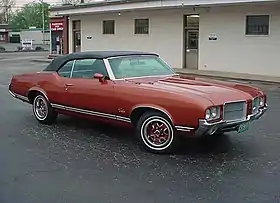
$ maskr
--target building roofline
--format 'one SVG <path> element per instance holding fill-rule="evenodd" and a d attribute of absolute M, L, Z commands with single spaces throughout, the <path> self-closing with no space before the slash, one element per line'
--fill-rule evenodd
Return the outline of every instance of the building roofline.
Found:
<path fill-rule="evenodd" d="M 103 0 L 105 1 L 95 2 L 84 3 L 76 4 L 67 4 L 56 6 L 51 6 L 50 9 L 52 11 L 57 11 L 69 9 L 83 8 L 94 7 L 100 7 L 110 5 L 131 4 L 129 3 L 141 3 L 146 2 L 159 1 L 157 0 Z"/>
<path fill-rule="evenodd" d="M 129 10 L 161 9 L 168 8 L 195 7 L 193 6 L 197 7 L 227 5 L 255 3 L 265 3 L 280 2 L 280 0 L 179 0 L 121 0 L 106 0 L 102 2 L 86 3 L 72 5 L 68 5 L 54 6 L 50 8 L 51 16 L 62 16 L 91 13 L 111 12 L 115 12 Z"/>

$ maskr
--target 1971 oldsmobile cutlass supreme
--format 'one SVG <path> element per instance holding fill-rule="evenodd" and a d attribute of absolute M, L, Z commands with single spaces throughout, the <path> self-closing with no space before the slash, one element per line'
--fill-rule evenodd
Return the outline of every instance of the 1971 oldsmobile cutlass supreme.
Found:
<path fill-rule="evenodd" d="M 260 118 L 267 109 L 267 95 L 258 88 L 246 85 L 212 80 L 176 74 L 174 70 L 156 54 L 150 53 L 123 51 L 96 51 L 92 52 L 80 52 L 57 57 L 41 72 L 17 75 L 13 76 L 9 88 L 10 94 L 16 98 L 33 105 L 33 112 L 37 120 L 43 124 L 53 124 L 59 114 L 65 114 L 104 121 L 113 124 L 134 126 L 137 132 L 137 136 L 145 148 L 150 151 L 159 153 L 168 152 L 175 149 L 178 143 L 179 135 L 183 134 L 194 137 L 205 136 L 213 136 L 218 133 L 233 131 L 242 132 L 246 131 L 252 121 Z"/>

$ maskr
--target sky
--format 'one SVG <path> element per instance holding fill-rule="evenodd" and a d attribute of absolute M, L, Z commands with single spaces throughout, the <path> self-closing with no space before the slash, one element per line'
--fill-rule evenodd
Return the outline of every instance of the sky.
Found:
<path fill-rule="evenodd" d="M 24 5 L 24 4 L 28 3 L 33 2 L 33 1 L 33 0 L 15 0 L 15 5 L 16 9 L 18 9 Z M 61 0 L 44 0 L 44 2 L 46 2 L 50 4 L 56 4 L 61 2 Z M 39 2 L 39 0 L 35 0 L 34 1 L 35 2 Z"/>

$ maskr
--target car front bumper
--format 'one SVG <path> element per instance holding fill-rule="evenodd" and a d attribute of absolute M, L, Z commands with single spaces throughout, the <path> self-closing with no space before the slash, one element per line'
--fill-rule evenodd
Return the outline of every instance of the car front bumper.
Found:
<path fill-rule="evenodd" d="M 267 105 L 262 108 L 261 108 L 254 114 L 247 116 L 247 118 L 243 120 L 233 121 L 229 122 L 225 121 L 221 121 L 213 123 L 210 123 L 203 119 L 199 120 L 199 127 L 196 129 L 195 134 L 197 136 L 214 135 L 212 134 L 219 133 L 235 131 L 238 131 L 238 127 L 242 124 L 256 120 L 260 118 L 261 118 L 268 108 L 268 106 Z"/>

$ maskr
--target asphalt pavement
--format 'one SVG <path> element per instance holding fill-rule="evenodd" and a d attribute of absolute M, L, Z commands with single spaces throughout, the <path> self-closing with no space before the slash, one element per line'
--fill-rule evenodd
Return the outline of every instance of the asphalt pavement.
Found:
<path fill-rule="evenodd" d="M 226 203 L 269 203 L 280 202 L 280 127 L 279 123 L 280 107 L 280 87 L 276 85 L 254 84 L 261 87 L 267 92 L 270 109 L 264 117 L 250 126 L 250 130 L 242 134 L 231 133 L 223 137 L 202 140 L 186 139 L 184 151 L 171 155 L 156 155 L 143 151 L 135 140 L 131 131 L 75 118 L 60 116 L 56 124 L 52 126 L 45 126 L 38 123 L 33 116 L 31 106 L 11 97 L 8 92 L 8 87 L 11 76 L 19 73 L 42 70 L 47 64 L 31 62 L 33 57 L 44 57 L 42 53 L 25 53 L 22 55 L 0 54 L 0 203 L 78 203 L 108 203 L 144 203 L 156 202 L 163 203 Z"/>

